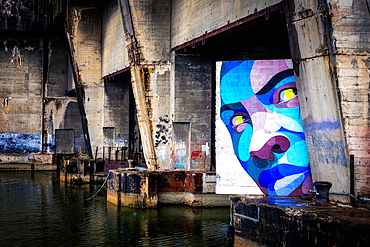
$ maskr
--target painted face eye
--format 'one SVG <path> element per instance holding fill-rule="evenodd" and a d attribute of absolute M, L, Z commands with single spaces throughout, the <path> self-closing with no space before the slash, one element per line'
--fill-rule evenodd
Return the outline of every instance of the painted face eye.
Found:
<path fill-rule="evenodd" d="M 232 129 L 233 129 L 235 133 L 241 133 L 245 129 L 248 124 L 251 124 L 251 120 L 249 114 L 244 112 L 237 112 L 239 113 L 236 113 L 231 117 L 230 121 L 232 125 Z"/>
<path fill-rule="evenodd" d="M 289 89 L 284 89 L 280 92 L 279 99 L 279 103 L 287 101 L 297 96 L 297 89 L 295 88 L 287 88 Z"/>
<path fill-rule="evenodd" d="M 236 116 L 232 118 L 232 122 L 231 120 L 233 126 L 235 126 L 243 123 L 247 123 L 249 120 L 249 118 L 245 116 Z"/>

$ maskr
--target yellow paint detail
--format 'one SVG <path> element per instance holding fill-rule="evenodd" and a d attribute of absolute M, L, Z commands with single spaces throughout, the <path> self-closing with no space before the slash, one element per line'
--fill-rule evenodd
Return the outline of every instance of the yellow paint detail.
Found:
<path fill-rule="evenodd" d="M 234 119 L 234 125 L 236 125 L 240 124 L 244 122 L 243 119 L 243 117 L 241 116 L 236 116 Z"/>
<path fill-rule="evenodd" d="M 293 90 L 294 89 L 286 89 L 285 91 L 284 89 L 284 94 L 287 99 L 291 99 L 296 96 L 296 95 Z"/>

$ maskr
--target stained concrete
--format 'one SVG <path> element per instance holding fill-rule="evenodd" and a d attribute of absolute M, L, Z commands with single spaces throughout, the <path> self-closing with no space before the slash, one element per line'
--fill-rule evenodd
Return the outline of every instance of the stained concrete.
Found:
<path fill-rule="evenodd" d="M 347 205 L 339 204 L 332 202 L 327 206 L 322 206 L 312 201 L 305 201 L 300 198 L 272 197 L 235 196 L 230 198 L 232 203 L 233 226 L 235 230 L 235 239 L 234 246 L 253 246 L 253 244 L 265 246 L 368 246 L 370 242 L 370 236 L 368 233 L 370 229 L 370 211 L 363 208 L 354 208 Z"/>

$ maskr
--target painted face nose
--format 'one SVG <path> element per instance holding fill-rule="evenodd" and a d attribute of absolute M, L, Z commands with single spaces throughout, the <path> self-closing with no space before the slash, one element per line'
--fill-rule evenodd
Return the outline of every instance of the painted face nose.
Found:
<path fill-rule="evenodd" d="M 259 150 L 251 151 L 250 150 L 250 155 L 252 159 L 256 161 L 267 160 L 273 162 L 275 158 L 274 153 L 282 153 L 286 152 L 289 148 L 290 146 L 290 142 L 288 138 L 282 135 L 273 135 L 275 136 L 271 136 Z"/>

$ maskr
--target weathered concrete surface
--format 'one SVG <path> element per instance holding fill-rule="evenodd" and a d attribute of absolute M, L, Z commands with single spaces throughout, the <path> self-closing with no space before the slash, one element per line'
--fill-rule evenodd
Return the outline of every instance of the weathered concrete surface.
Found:
<path fill-rule="evenodd" d="M 333 38 L 337 49 L 336 60 L 337 67 L 338 87 L 340 92 L 342 113 L 348 146 L 349 153 L 355 156 L 355 190 L 356 194 L 368 197 L 370 196 L 370 157 L 368 144 L 370 140 L 369 117 L 369 97 L 368 93 L 370 84 L 370 78 L 369 74 L 370 68 L 370 21 L 367 1 L 358 1 L 351 0 L 347 1 L 330 1 L 330 8 L 332 16 Z"/>
<path fill-rule="evenodd" d="M 153 208 L 157 207 L 158 201 L 157 192 L 156 188 L 157 184 L 156 180 L 157 174 L 152 173 L 148 172 L 141 172 L 133 170 L 128 170 L 124 171 L 120 170 L 111 170 L 108 175 L 107 182 L 107 199 L 108 201 L 120 206 L 142 208 Z"/>
<path fill-rule="evenodd" d="M 157 185 L 156 181 L 157 179 L 157 174 L 148 172 L 143 172 L 134 171 L 128 172 L 121 173 L 121 190 L 121 206 L 152 208 L 156 208 L 158 204 Z"/>
<path fill-rule="evenodd" d="M 158 103 L 163 106 L 168 102 L 165 94 L 155 86 L 162 85 L 161 81 L 165 82 L 169 80 L 169 61 L 170 43 L 167 38 L 169 34 L 170 26 L 170 1 L 146 1 L 136 2 L 120 1 L 121 9 L 122 18 L 125 23 L 126 41 L 131 70 L 132 82 L 132 86 L 136 104 L 140 132 L 142 136 L 142 143 L 145 158 L 149 169 L 156 169 L 158 165 L 158 159 L 154 144 L 153 122 L 165 115 L 169 116 L 168 108 L 160 107 L 155 108 L 151 106 Z M 158 79 L 155 84 L 152 84 L 152 77 Z M 164 150 L 164 152 L 168 152 L 167 146 Z M 164 73 L 167 69 L 168 73 Z M 155 99 L 153 103 L 151 99 Z M 164 74 L 165 76 L 159 76 Z"/>
<path fill-rule="evenodd" d="M 340 101 L 338 97 L 336 72 L 333 57 L 335 51 L 332 37 L 330 17 L 328 6 L 325 2 L 307 1 L 298 2 L 286 1 L 285 8 L 287 19 L 291 45 L 292 56 L 295 69 L 296 80 L 302 116 L 310 162 L 313 181 L 329 181 L 333 183 L 332 191 L 349 193 L 349 166 L 347 145 L 342 120 L 342 115 Z M 341 198 L 345 202 L 349 198 Z"/>
<path fill-rule="evenodd" d="M 81 123 L 79 110 L 73 83 L 72 74 L 69 68 L 69 59 L 67 46 L 65 40 L 65 36 L 58 39 L 53 39 L 49 41 L 46 51 L 48 59 L 48 70 L 45 88 L 44 128 L 44 132 L 48 135 L 44 135 L 45 143 L 54 143 L 54 140 L 49 140 L 50 137 L 54 137 L 55 131 L 57 129 L 73 129 L 75 142 L 71 144 L 74 145 L 74 150 L 85 149 L 85 145 Z M 53 146 L 47 146 L 48 149 L 52 149 Z"/>
<path fill-rule="evenodd" d="M 158 166 L 159 169 L 166 169 L 170 168 L 171 159 L 172 137 L 173 128 L 172 127 L 172 104 L 170 103 L 172 98 L 171 92 L 172 88 L 170 86 L 170 70 L 171 66 L 167 63 L 162 65 L 156 65 L 152 67 L 154 69 L 149 69 L 150 77 L 150 86 L 147 86 L 147 93 L 151 108 L 150 109 L 151 113 L 152 133 L 153 143 L 157 158 Z"/>
<path fill-rule="evenodd" d="M 167 0 L 159 0 L 155 1 L 149 0 L 144 0 L 140 1 L 130 1 L 131 12 L 135 35 L 142 54 L 142 59 L 141 64 L 168 64 L 170 57 L 170 45 L 171 17 L 170 15 L 171 11 L 171 1 Z"/>
<path fill-rule="evenodd" d="M 126 43 L 123 25 L 119 6 L 117 0 L 110 0 L 102 9 L 102 77 L 123 69 L 130 66 L 128 55 L 126 47 Z"/>
<path fill-rule="evenodd" d="M 202 35 L 206 32 L 210 32 L 227 24 L 242 18 L 267 7 L 275 4 L 281 1 L 276 0 L 262 0 L 258 1 L 248 0 L 238 0 L 216 1 L 212 0 L 198 1 L 177 0 L 172 2 L 171 23 L 171 46 L 175 47 L 185 42 Z"/>
<path fill-rule="evenodd" d="M 56 165 L 52 154 L 0 154 L 0 170 L 56 170 Z"/>
<path fill-rule="evenodd" d="M 158 203 L 162 204 L 179 205 L 186 205 L 192 207 L 223 207 L 228 206 L 228 195 L 205 194 L 194 194 L 186 192 L 163 192 L 158 194 Z"/>
<path fill-rule="evenodd" d="M 0 101 L 0 128 L 1 132 L 0 137 L 0 153 L 36 153 L 41 151 L 42 115 L 42 81 L 43 75 L 41 70 L 42 66 L 42 57 L 43 40 L 37 38 L 25 40 L 16 38 L 12 39 L 10 37 L 6 39 L 2 38 L 3 47 L 0 50 L 0 64 L 2 69 L 0 73 Z"/>
<path fill-rule="evenodd" d="M 211 58 L 195 56 L 176 55 L 174 61 L 175 65 L 174 74 L 174 111 L 173 124 L 189 123 L 189 132 L 182 138 L 176 138 L 172 140 L 172 166 L 175 168 L 179 160 L 183 159 L 186 154 L 188 161 L 184 168 L 191 170 L 204 170 L 209 171 L 210 167 L 211 153 L 210 153 L 212 122 L 211 114 L 212 108 L 211 96 L 212 94 L 212 62 Z M 175 133 L 176 129 L 173 129 L 173 138 L 180 135 L 182 133 Z"/>
<path fill-rule="evenodd" d="M 231 197 L 232 201 L 233 224 L 235 231 L 235 239 L 234 246 L 253 246 L 253 244 L 265 246 L 368 246 L 370 241 L 370 237 L 368 233 L 370 229 L 370 210 L 353 208 L 345 205 L 337 205 L 333 203 L 329 206 L 319 206 L 309 201 L 304 201 L 299 198 L 267 197 Z"/>
<path fill-rule="evenodd" d="M 8 164 L 10 163 L 4 164 L 0 163 L 0 170 L 12 170 L 10 171 L 19 170 L 38 171 L 44 171 L 57 170 L 57 166 L 52 164 L 25 164 L 21 163 L 13 164 L 14 163 Z"/>
<path fill-rule="evenodd" d="M 121 77 L 116 79 L 113 81 L 104 81 L 104 109 L 103 114 L 104 118 L 103 127 L 103 146 L 105 147 L 120 148 L 129 146 L 129 137 L 130 121 L 130 105 L 129 101 L 130 99 L 131 83 L 128 77 Z M 107 136 L 104 132 L 104 129 L 108 127 L 113 129 L 112 130 L 111 136 Z M 101 155 L 101 152 L 98 154 Z"/>

